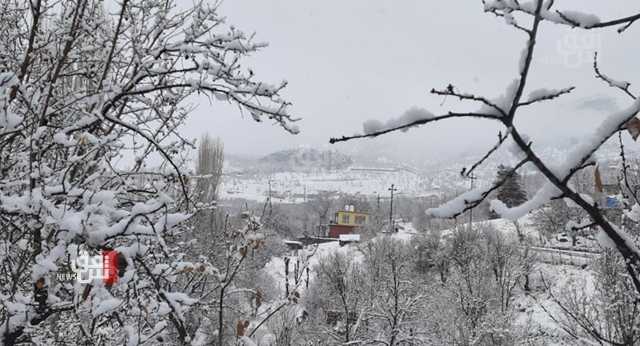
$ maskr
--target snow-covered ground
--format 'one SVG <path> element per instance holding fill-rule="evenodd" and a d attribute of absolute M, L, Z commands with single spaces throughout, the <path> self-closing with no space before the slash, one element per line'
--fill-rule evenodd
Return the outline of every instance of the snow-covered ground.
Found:
<path fill-rule="evenodd" d="M 590 270 L 571 265 L 563 265 L 543 263 L 537 263 L 534 269 L 535 275 L 531 278 L 533 282 L 533 291 L 527 295 L 522 292 L 515 296 L 513 304 L 516 310 L 515 324 L 526 331 L 531 336 L 535 336 L 545 345 L 574 345 L 575 341 L 567 334 L 563 330 L 554 320 L 563 318 L 561 308 L 554 302 L 548 292 L 541 287 L 543 279 L 549 286 L 550 291 L 556 295 L 561 294 L 577 287 L 584 287 L 589 295 L 593 288 L 592 275 Z"/>
<path fill-rule="evenodd" d="M 329 172 L 318 171 L 314 173 L 304 172 L 279 172 L 271 174 L 233 174 L 225 175 L 220 191 L 222 199 L 239 198 L 256 201 L 264 201 L 269 194 L 270 188 L 273 201 L 287 203 L 298 203 L 320 192 L 331 192 L 355 195 L 357 194 L 371 196 L 387 196 L 389 185 L 394 184 L 399 188 L 399 193 L 411 197 L 438 195 L 440 190 L 433 180 L 416 173 L 405 170 L 392 170 L 351 168 L 345 170 Z"/>
<path fill-rule="evenodd" d="M 352 259 L 356 261 L 360 261 L 363 255 L 360 251 L 357 243 L 347 244 L 342 247 L 336 239 L 336 241 L 313 245 L 306 246 L 301 250 L 293 250 L 291 255 L 294 261 L 299 258 L 307 261 L 301 263 L 301 267 L 313 268 L 324 258 L 333 254 L 340 253 L 347 255 Z M 262 271 L 274 280 L 278 289 L 281 293 L 285 293 L 285 265 L 283 257 L 273 257 L 266 264 Z M 418 233 L 410 223 L 401 223 L 397 233 L 389 234 L 381 234 L 368 241 L 379 241 L 387 237 L 400 240 L 409 241 L 412 237 Z M 293 270 L 290 270 L 289 280 L 290 288 L 294 286 Z M 301 294 L 304 290 L 304 285 L 300 285 L 296 288 Z M 310 270 L 310 281 L 314 279 L 314 272 Z M 289 268 L 293 268 L 292 263 Z"/>
<path fill-rule="evenodd" d="M 534 242 L 531 250 L 535 252 L 540 262 L 550 264 L 581 266 L 587 263 L 598 254 L 567 249 L 557 249 L 549 247 L 541 241 L 538 233 L 528 217 L 524 217 L 518 223 L 519 231 L 525 236 Z M 321 259 L 334 253 L 340 253 L 347 254 L 356 260 L 362 256 L 357 244 L 352 244 L 340 246 L 337 240 L 333 242 L 307 246 L 297 253 L 298 258 L 307 258 L 307 262 L 300 265 L 306 265 L 310 268 L 318 264 Z M 284 259 L 280 257 L 273 257 L 265 266 L 263 270 L 277 283 L 283 293 L 285 280 L 284 271 Z M 383 233 L 368 241 L 379 241 L 388 237 L 398 240 L 409 241 L 419 233 L 410 222 L 403 222 L 398 224 L 398 233 Z M 490 226 L 500 232 L 514 239 L 518 238 L 518 230 L 513 222 L 505 219 L 492 220 L 475 222 L 474 227 L 481 224 Z M 446 237 L 453 231 L 445 230 L 441 232 L 441 237 Z M 294 277 L 290 276 L 289 281 L 293 283 Z"/>

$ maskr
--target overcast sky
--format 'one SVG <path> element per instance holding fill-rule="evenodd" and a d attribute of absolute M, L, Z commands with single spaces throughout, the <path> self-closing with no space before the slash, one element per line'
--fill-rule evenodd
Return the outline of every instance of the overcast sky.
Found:
<path fill-rule="evenodd" d="M 400 0 L 336 0 L 314 1 L 288 0 L 228 0 L 221 6 L 221 13 L 228 17 L 228 22 L 248 33 L 255 32 L 257 41 L 267 41 L 271 45 L 247 61 L 260 79 L 275 83 L 283 79 L 290 81 L 283 95 L 293 103 L 292 112 L 305 119 L 299 123 L 302 132 L 295 137 L 268 123 L 255 123 L 236 109 L 223 104 L 201 101 L 186 129 L 189 135 L 196 136 L 205 131 L 222 138 L 229 153 L 262 155 L 272 151 L 301 145 L 329 147 L 329 137 L 361 132 L 363 120 L 372 119 L 387 120 L 398 116 L 411 106 L 424 107 L 437 114 L 462 107 L 458 101 L 430 95 L 428 91 L 451 83 L 465 91 L 492 97 L 497 97 L 516 76 L 520 53 L 526 42 L 526 37 L 491 14 L 484 13 L 481 0 Z M 546 23 L 542 26 L 528 89 L 577 87 L 574 94 L 561 100 L 534 107 L 520 114 L 518 122 L 534 141 L 541 142 L 564 136 L 576 137 L 594 128 L 607 113 L 630 102 L 618 93 L 594 78 L 591 56 L 596 49 L 600 52 L 602 69 L 608 75 L 640 84 L 640 23 L 633 26 L 621 36 L 613 29 L 582 31 Z M 417 157 L 432 158 L 475 151 L 493 142 L 499 128 L 490 123 L 465 120 L 438 124 L 380 138 L 337 145 L 332 148 L 349 151 L 356 147 L 388 148 Z M 637 0 L 556 0 L 558 9 L 577 9 L 598 14 L 604 21 L 638 12 L 640 5 Z"/>

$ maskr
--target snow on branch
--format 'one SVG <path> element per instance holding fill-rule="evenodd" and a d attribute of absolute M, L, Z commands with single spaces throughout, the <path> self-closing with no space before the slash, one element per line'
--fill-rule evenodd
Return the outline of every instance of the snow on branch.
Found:
<path fill-rule="evenodd" d="M 480 203 L 489 193 L 490 188 L 478 188 L 464 193 L 436 208 L 431 208 L 426 211 L 427 215 L 438 218 L 453 218 L 460 215 L 466 211 L 480 204 Z"/>
<path fill-rule="evenodd" d="M 521 161 L 507 173 L 503 179 L 487 187 L 482 187 L 466 192 L 438 207 L 429 209 L 426 211 L 427 215 L 438 218 L 454 218 L 476 207 L 486 199 L 491 193 L 499 188 L 506 183 L 508 179 L 512 177 L 518 169 L 528 162 L 528 158 Z"/>
<path fill-rule="evenodd" d="M 585 166 L 597 149 L 613 135 L 617 132 L 633 117 L 640 111 L 640 101 L 636 100 L 633 104 L 626 109 L 612 114 L 598 127 L 594 133 L 588 136 L 571 150 L 566 159 L 562 164 L 554 167 L 548 167 L 540 162 L 536 165 L 550 180 L 536 193 L 532 199 L 517 207 L 509 208 L 499 201 L 492 201 L 492 208 L 500 215 L 505 218 L 512 219 L 517 219 L 525 215 L 530 211 L 535 209 L 543 205 L 552 199 L 564 196 L 567 192 L 571 193 L 588 205 L 592 201 L 585 201 L 584 196 L 579 196 L 571 191 L 567 185 L 570 177 L 577 171 Z M 522 150 L 530 158 L 531 150 Z"/>
<path fill-rule="evenodd" d="M 594 54 L 594 60 L 593 67 L 597 78 L 605 82 L 611 87 L 619 89 L 633 99 L 637 98 L 629 89 L 632 83 L 625 81 L 619 81 L 612 78 L 608 76 L 601 72 L 599 67 L 598 60 L 598 54 L 596 51 Z"/>
<path fill-rule="evenodd" d="M 596 16 L 583 13 L 576 11 L 567 11 L 562 14 L 558 11 L 552 12 L 550 6 L 546 5 L 540 14 L 541 18 L 548 21 L 560 24 L 566 24 L 585 28 L 600 23 L 600 19 Z M 490 12 L 502 15 L 510 15 L 514 12 L 523 12 L 531 15 L 535 15 L 537 0 L 524 2 L 525 1 L 509 0 L 483 0 L 485 12 Z"/>
<path fill-rule="evenodd" d="M 530 211 L 540 207 L 552 199 L 564 196 L 569 192 L 584 203 L 591 204 L 592 201 L 585 200 L 584 196 L 578 195 L 571 191 L 567 185 L 569 177 L 587 164 L 597 149 L 613 135 L 617 132 L 632 118 L 640 111 L 640 100 L 637 100 L 626 109 L 613 113 L 598 127 L 594 133 L 588 136 L 572 149 L 563 163 L 554 167 L 541 166 L 537 165 L 539 170 L 541 168 L 550 170 L 545 175 L 552 174 L 547 178 L 552 178 L 530 200 L 519 206 L 511 208 L 506 207 L 501 201 L 492 201 L 491 205 L 493 210 L 503 217 L 510 219 L 517 219 L 525 215 Z M 525 154 L 530 155 L 529 151 L 526 149 Z M 565 191 L 561 190 L 562 187 Z"/>
<path fill-rule="evenodd" d="M 506 89 L 504 94 L 494 101 L 480 96 L 458 92 L 451 86 L 439 91 L 431 90 L 434 94 L 459 97 L 459 99 L 479 102 L 483 105 L 479 112 L 465 113 L 449 113 L 418 120 L 398 125 L 392 121 L 386 126 L 379 122 L 368 122 L 364 134 L 329 139 L 331 143 L 360 138 L 375 137 L 384 134 L 450 118 L 482 118 L 496 120 L 505 126 L 508 135 L 515 143 L 516 155 L 522 159 L 520 165 L 530 161 L 535 167 L 548 181 L 531 199 L 516 207 L 510 208 L 500 201 L 493 201 L 490 206 L 505 218 L 516 219 L 554 199 L 565 198 L 570 200 L 587 213 L 594 223 L 598 225 L 612 241 L 623 257 L 629 262 L 628 271 L 635 278 L 640 277 L 640 254 L 611 223 L 591 199 L 573 189 L 570 180 L 573 175 L 593 163 L 593 154 L 613 135 L 624 128 L 640 111 L 640 102 L 637 97 L 630 106 L 623 110 L 610 114 L 592 134 L 584 137 L 581 143 L 573 147 L 567 159 L 559 165 L 552 166 L 544 162 L 531 146 L 531 141 L 516 128 L 514 119 L 520 107 L 557 98 L 573 91 L 573 87 L 557 90 L 538 89 L 534 91 L 522 102 L 523 95 L 531 69 L 540 23 L 546 21 L 588 29 L 618 25 L 625 25 L 622 31 L 640 18 L 640 14 L 611 21 L 603 22 L 595 16 L 576 11 L 551 11 L 554 1 L 483 0 L 486 11 L 505 18 L 508 22 L 527 33 L 528 41 L 520 56 L 519 65 L 519 76 Z M 457 216 L 479 205 L 494 190 L 499 187 L 499 183 L 488 187 L 476 189 L 463 194 L 439 207 L 428 210 L 430 216 L 449 218 Z M 534 16 L 531 28 L 521 27 L 515 23 L 514 12 L 520 12 Z M 597 71 L 599 77 L 610 85 L 628 91 L 629 84 L 616 81 Z M 483 161 L 502 144 L 507 136 L 500 136 L 498 142 L 478 163 Z M 635 288 L 640 292 L 640 280 Z M 463 168 L 462 175 L 467 172 Z"/>
<path fill-rule="evenodd" d="M 556 172 L 558 176 L 563 177 L 567 176 L 575 167 L 581 167 L 589 161 L 595 151 L 613 135 L 624 127 L 627 122 L 636 116 L 640 111 L 640 99 L 637 99 L 625 109 L 613 113 L 606 118 L 596 129 L 591 135 L 584 137 L 582 141 L 572 149 L 564 163 L 557 168 Z"/>
<path fill-rule="evenodd" d="M 512 124 L 512 121 L 515 116 L 516 112 L 527 82 L 533 60 L 533 55 L 535 50 L 539 27 L 542 19 L 541 14 L 544 9 L 543 6 L 543 0 L 537 0 L 536 5 L 532 4 L 534 19 L 531 29 L 527 32 L 528 38 L 527 44 L 522 50 L 519 62 L 519 79 L 517 79 L 507 88 L 507 92 L 505 96 L 509 96 L 511 100 L 507 118 L 508 124 Z"/>
<path fill-rule="evenodd" d="M 13 112 L 7 107 L 11 92 L 12 89 L 17 87 L 18 81 L 15 75 L 9 72 L 2 72 L 0 75 L 0 138 L 6 132 L 10 132 L 15 129 L 16 126 L 21 123 L 23 118 Z"/>
<path fill-rule="evenodd" d="M 400 130 L 404 132 L 408 131 L 412 127 L 405 124 L 413 124 L 422 122 L 433 118 L 434 117 L 432 113 L 422 108 L 413 107 L 403 113 L 400 117 L 390 120 L 383 124 L 383 123 L 377 120 L 368 120 L 363 125 L 363 130 L 365 135 L 369 135 L 392 128 L 401 128 Z"/>
<path fill-rule="evenodd" d="M 194 211 L 192 182 L 187 173 L 192 140 L 179 133 L 193 107 L 188 101 L 200 93 L 213 102 L 231 103 L 257 121 L 272 121 L 291 134 L 298 133 L 297 118 L 291 112 L 291 103 L 280 95 L 287 82 L 269 83 L 257 79 L 253 71 L 246 67 L 246 58 L 267 46 L 225 22 L 216 5 L 201 1 L 185 7 L 174 1 L 120 0 L 114 12 L 105 11 L 103 1 L 32 1 L 30 7 L 18 2 L 6 2 L 1 21 L 4 71 L 0 72 L 0 239 L 0 247 L 8 249 L 5 257 L 21 260 L 25 265 L 0 268 L 0 275 L 14 280 L 14 288 L 1 288 L 16 293 L 2 302 L 13 305 L 21 297 L 41 296 L 39 304 L 25 304 L 20 319 L 12 319 L 11 330 L 2 328 L 0 339 L 12 345 L 17 338 L 30 339 L 33 327 L 60 311 L 53 308 L 55 302 L 68 302 L 75 309 L 91 304 L 94 313 L 89 321 L 69 315 L 69 323 L 79 327 L 90 344 L 99 341 L 91 325 L 112 325 L 115 333 L 100 342 L 111 344 L 126 333 L 157 344 L 154 334 L 184 344 L 191 338 L 185 324 L 191 296 L 204 277 L 217 271 L 206 265 L 187 265 L 182 244 L 175 246 L 187 230 Z M 82 250 L 94 255 L 113 249 L 122 255 L 128 266 L 114 285 L 74 285 L 57 278 L 54 271 L 63 269 Z M 245 248 L 232 248 L 228 255 L 235 258 L 262 243 L 255 234 L 242 234 Z M 187 281 L 176 283 L 176 276 L 190 276 Z M 136 309 L 143 306 L 149 310 L 142 316 Z M 216 288 L 192 297 L 198 300 Z M 50 322 L 39 326 L 51 333 Z M 189 296 L 178 292 L 181 287 Z"/>
<path fill-rule="evenodd" d="M 492 108 L 485 105 L 481 108 L 479 112 L 489 112 L 492 114 L 498 115 L 508 118 L 509 114 L 513 114 L 515 103 L 521 93 L 520 89 L 524 87 L 523 79 L 514 79 L 507 87 L 503 94 L 492 101 L 496 106 L 501 111 L 497 114 Z M 529 66 L 524 66 L 521 62 L 521 74 L 526 75 Z M 523 50 L 522 61 L 526 60 L 530 60 L 527 56 L 527 50 Z M 526 76 L 525 76 L 524 80 L 526 80 Z"/>
<path fill-rule="evenodd" d="M 458 92 L 455 89 L 453 85 L 449 84 L 446 89 L 442 90 L 432 89 L 431 92 L 432 94 L 446 96 L 453 96 L 457 97 L 461 100 L 467 100 L 480 102 L 489 108 L 489 113 L 493 113 L 497 115 L 506 116 L 505 110 L 496 104 L 496 102 L 482 97 L 471 94 Z"/>
<path fill-rule="evenodd" d="M 531 211 L 541 207 L 553 199 L 562 195 L 562 192 L 557 188 L 551 184 L 546 184 L 544 187 L 537 191 L 535 195 L 524 203 L 520 205 L 510 208 L 501 201 L 496 199 L 491 201 L 490 205 L 491 209 L 503 218 L 511 220 L 516 220 L 526 215 Z"/>
<path fill-rule="evenodd" d="M 603 21 L 596 15 L 574 10 L 559 10 L 551 11 L 554 1 L 547 1 L 540 16 L 547 21 L 559 24 L 586 29 L 593 29 L 613 26 L 622 25 L 618 30 L 619 34 L 623 32 L 640 18 L 640 13 L 625 17 L 607 21 Z M 515 0 L 483 0 L 485 12 L 491 12 L 502 17 L 509 18 L 513 18 L 512 12 L 521 12 L 531 15 L 535 15 L 535 0 L 526 2 Z"/>
<path fill-rule="evenodd" d="M 571 93 L 576 87 L 569 87 L 562 89 L 538 89 L 533 91 L 529 93 L 527 100 L 518 104 L 521 106 L 526 106 L 538 102 L 555 99 L 563 95 Z"/>
<path fill-rule="evenodd" d="M 417 111 L 407 112 L 400 118 L 389 121 L 385 124 L 376 120 L 372 120 L 366 121 L 363 125 L 365 133 L 348 136 L 344 136 L 337 138 L 330 138 L 330 144 L 362 138 L 370 138 L 397 131 L 406 131 L 411 128 L 451 118 L 478 118 L 496 120 L 500 118 L 492 114 L 474 113 L 460 113 L 450 112 L 446 114 L 437 116 L 432 116 L 430 112 L 426 111 Z M 423 115 L 426 117 L 415 119 L 406 123 L 400 123 L 408 113 L 412 115 L 408 117 L 419 115 Z"/>

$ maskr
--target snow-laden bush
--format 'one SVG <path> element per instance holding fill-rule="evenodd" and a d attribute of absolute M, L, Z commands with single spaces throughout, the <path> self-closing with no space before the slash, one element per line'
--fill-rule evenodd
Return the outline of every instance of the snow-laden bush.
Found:
<path fill-rule="evenodd" d="M 204 260 L 188 260 L 175 243 L 184 229 L 185 221 L 198 210 L 210 207 L 205 203 L 193 203 L 185 163 L 185 151 L 194 145 L 178 133 L 191 108 L 185 101 L 200 93 L 212 99 L 237 105 L 258 121 L 270 119 L 292 133 L 298 132 L 288 111 L 288 103 L 277 95 L 287 82 L 272 85 L 254 80 L 252 71 L 240 68 L 244 57 L 266 46 L 225 23 L 216 6 L 201 2 L 183 9 L 171 0 L 125 0 L 111 3 L 97 0 L 45 1 L 0 1 L 0 229 L 0 343 L 11 345 L 21 341 L 48 344 L 73 340 L 79 343 L 103 344 L 186 343 L 201 334 L 186 322 L 188 310 L 206 307 L 213 296 L 209 290 L 229 285 L 235 266 L 218 269 Z M 87 285 L 59 277 L 82 250 L 94 256 L 109 248 L 121 253 L 120 278 L 112 285 L 97 279 Z M 225 255 L 233 264 L 242 260 L 249 246 L 255 246 L 258 224 L 248 217 L 227 245 Z"/>

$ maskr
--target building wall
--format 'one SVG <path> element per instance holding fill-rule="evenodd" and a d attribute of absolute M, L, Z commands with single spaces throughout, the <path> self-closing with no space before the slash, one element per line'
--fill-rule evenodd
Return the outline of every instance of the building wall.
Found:
<path fill-rule="evenodd" d="M 343 225 L 333 224 L 329 226 L 329 232 L 328 236 L 332 238 L 338 238 L 342 234 L 353 234 L 354 232 L 355 227 L 353 226 L 347 225 Z"/>
<path fill-rule="evenodd" d="M 339 225 L 346 225 L 357 226 L 366 224 L 368 221 L 369 215 L 363 213 L 343 211 L 338 211 L 335 216 L 336 218 L 335 223 Z"/>

